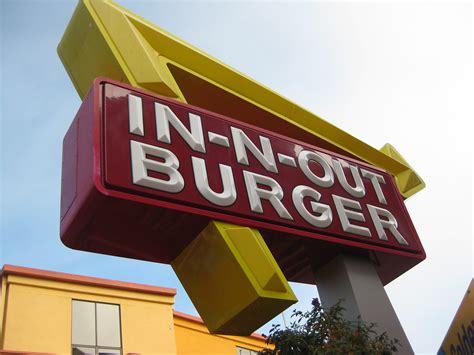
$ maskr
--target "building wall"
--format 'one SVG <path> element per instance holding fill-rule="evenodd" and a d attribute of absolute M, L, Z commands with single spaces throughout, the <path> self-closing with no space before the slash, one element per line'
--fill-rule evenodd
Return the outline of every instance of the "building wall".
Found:
<path fill-rule="evenodd" d="M 44 352 L 57 352 L 64 353 L 69 351 L 70 347 L 70 325 L 71 321 L 70 312 L 69 313 L 71 300 L 59 294 L 53 290 L 45 289 L 19 284 L 10 284 L 7 291 L 8 292 L 4 322 L 4 331 L 3 348 L 13 350 L 23 351 L 34 350 Z"/>
<path fill-rule="evenodd" d="M 15 275 L 7 275 L 2 288 L 2 295 L 5 294 L 3 308 L 3 329 L 0 348 L 12 351 L 26 351 L 71 354 L 71 308 L 73 299 L 116 304 L 120 305 L 122 333 L 122 345 L 123 353 L 161 354 L 176 354 L 176 347 L 172 311 L 175 296 L 143 293 L 97 286 L 93 286 L 47 280 Z"/>
<path fill-rule="evenodd" d="M 208 330 L 202 322 L 196 318 L 175 312 L 175 332 L 177 348 L 177 353 L 182 355 L 201 354 L 237 354 L 236 348 L 239 347 L 251 350 L 258 351 L 265 347 L 265 341 L 263 337 L 255 335 L 250 337 L 229 336 L 219 335 L 210 335 Z"/>
<path fill-rule="evenodd" d="M 78 300 L 116 304 L 120 305 L 122 353 L 159 354 L 173 355 L 178 354 L 224 354 L 233 355 L 237 354 L 237 347 L 257 351 L 265 347 L 265 341 L 260 335 L 253 335 L 249 337 L 217 336 L 210 334 L 200 318 L 194 317 L 178 312 L 173 312 L 175 290 L 151 286 L 126 283 L 121 282 L 18 267 L 4 266 L 1 276 L 0 303 L 0 350 L 42 353 L 71 354 L 72 322 L 72 300 Z"/>

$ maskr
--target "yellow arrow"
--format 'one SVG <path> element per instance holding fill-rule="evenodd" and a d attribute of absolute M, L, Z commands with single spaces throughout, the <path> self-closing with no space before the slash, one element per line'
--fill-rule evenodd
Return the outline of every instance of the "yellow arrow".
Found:
<path fill-rule="evenodd" d="M 398 153 L 390 146 L 379 151 L 292 102 L 165 31 L 123 8 L 107 0 L 82 0 L 79 4 L 58 48 L 59 55 L 81 97 L 85 95 L 95 77 L 106 76 L 170 97 L 186 102 L 311 143 L 353 156 L 386 170 L 394 176 L 399 190 L 406 199 L 426 186 L 423 181 Z"/>

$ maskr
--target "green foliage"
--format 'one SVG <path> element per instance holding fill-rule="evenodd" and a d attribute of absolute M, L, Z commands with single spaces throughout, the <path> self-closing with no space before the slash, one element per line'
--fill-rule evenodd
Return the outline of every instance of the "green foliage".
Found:
<path fill-rule="evenodd" d="M 277 354 L 282 355 L 336 354 L 349 354 L 353 355 L 372 354 L 390 354 L 397 352 L 398 340 L 389 338 L 386 332 L 378 335 L 374 329 L 376 325 L 372 323 L 366 325 L 360 318 L 356 321 L 348 321 L 342 316 L 344 309 L 339 302 L 325 311 L 318 300 L 314 299 L 312 303 L 313 307 L 311 311 L 302 312 L 294 310 L 291 317 L 295 319 L 286 329 L 281 329 L 279 325 L 273 325 L 267 340 L 267 344 L 275 344 L 275 350 L 266 349 L 259 353 L 265 355 Z"/>

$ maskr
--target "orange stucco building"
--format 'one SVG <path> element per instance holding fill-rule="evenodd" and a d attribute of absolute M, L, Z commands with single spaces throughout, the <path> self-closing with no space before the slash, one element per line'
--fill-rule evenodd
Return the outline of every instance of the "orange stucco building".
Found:
<path fill-rule="evenodd" d="M 9 265 L 5 265 L 2 270 L 1 279 L 0 320 L 0 353 L 15 352 L 70 354 L 222 354 L 253 355 L 266 346 L 264 337 L 256 334 L 246 337 L 215 335 L 210 334 L 200 318 L 174 311 L 173 307 L 176 290 L 168 288 L 102 279 Z"/>

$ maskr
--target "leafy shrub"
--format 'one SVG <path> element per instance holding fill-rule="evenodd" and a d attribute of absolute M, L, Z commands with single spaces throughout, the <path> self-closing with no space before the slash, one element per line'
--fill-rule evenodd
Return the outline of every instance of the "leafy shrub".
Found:
<path fill-rule="evenodd" d="M 385 332 L 379 335 L 375 330 L 377 324 L 364 322 L 359 318 L 355 321 L 346 320 L 343 316 L 344 309 L 341 305 L 341 301 L 328 309 L 323 309 L 317 298 L 312 301 L 312 310 L 304 312 L 294 310 L 292 316 L 293 320 L 287 329 L 283 329 L 278 325 L 273 325 L 267 338 L 267 344 L 274 344 L 275 349 L 265 349 L 259 353 L 263 355 L 275 354 L 284 355 L 341 354 L 360 355 L 365 354 L 391 354 L 398 351 L 399 341 L 395 339 L 390 339 Z"/>

